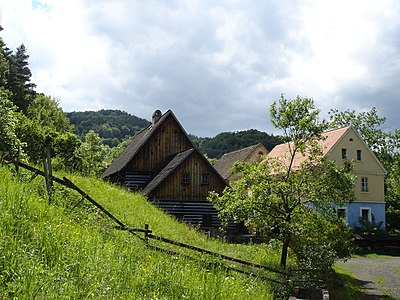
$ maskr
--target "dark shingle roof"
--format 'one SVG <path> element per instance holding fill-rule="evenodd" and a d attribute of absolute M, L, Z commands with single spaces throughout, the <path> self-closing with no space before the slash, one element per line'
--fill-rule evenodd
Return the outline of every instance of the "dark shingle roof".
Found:
<path fill-rule="evenodd" d="M 147 127 L 134 136 L 134 137 L 130 144 L 125 149 L 120 156 L 116 158 L 108 168 L 100 177 L 105 178 L 120 171 L 126 167 L 131 160 L 148 140 L 153 134 L 160 125 L 166 120 L 168 116 L 172 115 L 176 119 L 171 110 L 168 110 L 160 119 L 154 126 L 152 124 Z"/>
<path fill-rule="evenodd" d="M 197 151 L 193 148 L 192 148 L 185 151 L 179 153 L 169 158 L 169 162 L 166 162 L 166 164 L 164 168 L 159 172 L 157 174 L 146 186 L 141 192 L 142 194 L 147 195 L 148 195 L 160 184 L 182 163 L 195 151 Z"/>
<path fill-rule="evenodd" d="M 215 163 L 214 168 L 220 173 L 223 178 L 227 179 L 230 174 L 229 171 L 233 166 L 235 162 L 244 162 L 255 149 L 261 145 L 262 146 L 263 145 L 259 143 L 259 144 L 254 145 L 241 149 L 231 152 L 225 154 Z"/>

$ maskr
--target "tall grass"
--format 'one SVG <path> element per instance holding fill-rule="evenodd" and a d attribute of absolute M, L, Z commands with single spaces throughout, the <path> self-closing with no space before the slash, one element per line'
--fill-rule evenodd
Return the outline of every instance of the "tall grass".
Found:
<path fill-rule="evenodd" d="M 12 176 L 8 168 L 0 167 L 1 176 L 0 181 L 0 299 L 191 299 L 273 299 L 273 294 L 268 283 L 229 271 L 221 267 L 210 265 L 206 259 L 203 263 L 190 260 L 180 255 L 172 256 L 148 248 L 142 241 L 124 232 L 115 230 L 110 222 L 102 217 L 98 211 L 83 201 L 76 209 L 71 209 L 80 199 L 79 195 L 57 185 L 53 202 L 48 204 L 42 178 L 37 178 L 31 181 L 28 175 Z M 69 174 L 69 178 L 128 225 L 135 227 L 143 227 L 147 222 L 155 234 L 175 239 L 215 251 L 249 259 L 262 263 L 275 264 L 277 255 L 266 246 L 253 247 L 241 245 L 230 245 L 210 239 L 167 215 L 147 202 L 144 198 L 95 179 L 85 178 Z"/>

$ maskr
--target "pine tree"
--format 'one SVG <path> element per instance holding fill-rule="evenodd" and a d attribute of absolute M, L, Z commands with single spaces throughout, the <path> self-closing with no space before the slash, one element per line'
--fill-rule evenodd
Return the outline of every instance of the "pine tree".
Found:
<path fill-rule="evenodd" d="M 34 98 L 35 94 L 34 88 L 37 86 L 35 84 L 30 82 L 32 74 L 28 66 L 28 61 L 29 55 L 26 54 L 26 49 L 23 43 L 17 50 L 15 54 L 8 55 L 9 63 L 10 67 L 9 72 L 7 85 L 7 89 L 12 92 L 11 99 L 14 104 L 23 112 L 26 113 L 28 107 Z"/>

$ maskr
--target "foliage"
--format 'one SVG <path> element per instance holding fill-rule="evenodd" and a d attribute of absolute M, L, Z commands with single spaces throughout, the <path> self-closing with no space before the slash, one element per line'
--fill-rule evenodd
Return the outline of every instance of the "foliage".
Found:
<path fill-rule="evenodd" d="M 98 134 L 91 130 L 85 136 L 84 142 L 80 146 L 77 150 L 77 156 L 81 159 L 82 163 L 81 170 L 82 174 L 89 176 L 92 175 L 98 175 L 104 171 L 106 167 L 106 158 L 109 151 L 109 147 L 103 144 L 102 140 Z"/>
<path fill-rule="evenodd" d="M 296 222 L 293 235 L 293 241 L 290 247 L 296 255 L 300 266 L 307 269 L 318 268 L 325 265 L 325 269 L 329 269 L 338 259 L 350 257 L 353 251 L 355 250 L 351 233 L 351 230 L 345 222 L 339 218 L 331 211 L 327 211 L 319 213 L 311 209 L 307 209 Z"/>
<path fill-rule="evenodd" d="M 119 110 L 99 110 L 101 111 L 69 112 L 66 114 L 72 125 L 74 125 L 78 136 L 83 140 L 84 136 L 91 130 L 97 133 L 103 140 L 105 144 L 111 147 L 115 147 L 126 138 L 134 136 L 139 130 L 149 125 L 150 122 L 144 119 L 139 118 L 135 116 Z"/>
<path fill-rule="evenodd" d="M 34 89 L 36 85 L 30 82 L 32 74 L 28 66 L 28 61 L 29 55 L 26 54 L 26 49 L 24 43 L 16 49 L 16 53 L 12 53 L 6 57 L 9 59 L 9 71 L 7 80 L 6 87 L 12 93 L 10 99 L 22 112 L 26 113 L 28 107 L 31 103 L 35 95 Z"/>
<path fill-rule="evenodd" d="M 192 135 L 189 136 L 194 144 L 199 148 L 201 152 L 206 154 L 210 158 L 220 158 L 223 154 L 237 150 L 260 143 L 262 143 L 266 148 L 270 150 L 276 145 L 280 143 L 280 140 L 276 136 L 267 134 L 267 133 L 259 131 L 255 129 L 251 129 L 249 130 L 233 132 L 224 132 L 219 134 L 212 138 L 207 137 L 203 138 Z"/>
<path fill-rule="evenodd" d="M 383 224 L 382 220 L 381 222 L 376 222 L 375 216 L 372 213 L 372 219 L 371 221 L 363 219 L 362 217 L 359 218 L 359 222 L 360 226 L 356 227 L 355 230 L 356 233 L 364 235 L 370 235 L 372 236 L 382 234 L 385 232 L 382 228 Z"/>
<path fill-rule="evenodd" d="M 276 238 L 282 241 L 282 250 L 281 263 L 282 267 L 286 267 L 288 247 L 294 243 L 298 226 L 305 223 L 301 222 L 302 218 L 310 217 L 308 206 L 312 206 L 316 210 L 323 215 L 332 208 L 334 204 L 341 205 L 345 202 L 354 198 L 353 185 L 355 180 L 351 174 L 351 166 L 347 164 L 340 168 L 333 162 L 322 157 L 322 150 L 318 144 L 326 124 L 318 120 L 319 111 L 315 107 L 312 99 L 298 97 L 293 100 L 287 100 L 282 96 L 279 102 L 271 105 L 271 122 L 284 133 L 283 138 L 292 142 L 287 143 L 289 154 L 287 160 L 268 158 L 261 164 L 253 163 L 241 163 L 234 166 L 233 173 L 239 173 L 243 176 L 225 189 L 222 197 L 215 193 L 211 193 L 209 198 L 220 211 L 220 215 L 223 220 L 245 221 L 247 226 L 253 231 L 271 238 Z M 307 156 L 304 162 L 299 165 L 295 165 L 295 157 Z M 299 262 L 303 259 L 304 252 L 299 251 Z M 333 236 L 337 238 L 339 243 L 342 236 L 338 234 Z M 314 230 L 309 225 L 306 230 Z M 326 233 L 318 231 L 318 236 Z M 328 231 L 329 226 L 323 228 Z"/>
<path fill-rule="evenodd" d="M 63 111 L 59 106 L 59 101 L 56 99 L 46 95 L 42 94 L 37 94 L 33 101 L 28 108 L 27 112 L 27 116 L 32 119 L 36 121 L 40 126 L 50 128 L 55 131 L 59 133 L 72 132 L 73 128 L 70 123 L 66 115 Z"/>
<path fill-rule="evenodd" d="M 76 135 L 70 132 L 66 132 L 58 135 L 54 140 L 53 149 L 55 157 L 53 160 L 53 167 L 56 169 L 64 169 L 72 171 L 77 171 L 82 170 L 82 158 L 78 154 L 78 149 L 80 149 L 82 142 Z"/>
<path fill-rule="evenodd" d="M 17 136 L 15 130 L 18 118 L 13 105 L 11 101 L 6 98 L 7 94 L 0 89 L 0 130 L 1 134 L 0 139 L 0 161 L 4 156 L 8 156 L 12 158 L 16 158 L 21 154 L 21 150 L 23 145 Z"/>

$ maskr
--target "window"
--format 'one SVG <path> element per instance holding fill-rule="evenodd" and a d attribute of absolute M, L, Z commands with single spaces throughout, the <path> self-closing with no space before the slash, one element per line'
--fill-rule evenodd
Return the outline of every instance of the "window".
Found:
<path fill-rule="evenodd" d="M 201 184 L 209 184 L 209 174 L 205 173 L 201 174 Z"/>
<path fill-rule="evenodd" d="M 190 181 L 190 174 L 185 172 L 183 174 L 182 172 L 181 179 L 182 184 L 188 184 Z"/>
<path fill-rule="evenodd" d="M 361 192 L 365 192 L 365 193 L 369 191 L 368 188 L 368 178 L 366 177 L 362 177 L 361 180 Z"/>
<path fill-rule="evenodd" d="M 361 150 L 357 150 L 356 154 L 357 160 L 357 161 L 361 161 L 362 159 L 362 151 Z"/>
<path fill-rule="evenodd" d="M 347 159 L 347 149 L 346 148 L 343 148 L 341 149 L 342 159 Z"/>
<path fill-rule="evenodd" d="M 337 208 L 337 215 L 340 219 L 341 217 L 347 224 L 347 208 L 345 207 L 343 208 Z"/>
<path fill-rule="evenodd" d="M 371 220 L 371 210 L 370 208 L 362 207 L 360 209 L 360 217 L 363 222 L 370 222 Z"/>

